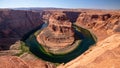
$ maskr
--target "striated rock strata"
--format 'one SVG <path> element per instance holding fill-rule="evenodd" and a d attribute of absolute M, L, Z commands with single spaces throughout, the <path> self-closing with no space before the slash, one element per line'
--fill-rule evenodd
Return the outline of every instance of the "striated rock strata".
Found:
<path fill-rule="evenodd" d="M 64 13 L 62 13 L 56 14 L 56 13 L 52 15 L 51 16 L 49 20 L 48 26 L 42 30 L 38 36 L 37 37 L 38 42 L 42 44 L 42 45 L 55 50 L 56 49 L 63 48 L 70 45 L 74 42 L 74 34 L 72 26 L 72 24 L 69 20 Z"/>

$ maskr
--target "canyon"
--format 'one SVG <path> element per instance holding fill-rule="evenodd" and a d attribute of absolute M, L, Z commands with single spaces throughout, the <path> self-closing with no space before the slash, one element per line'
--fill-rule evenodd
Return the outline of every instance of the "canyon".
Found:
<path fill-rule="evenodd" d="M 12 68 L 13 67 L 12 64 L 16 65 L 16 61 L 19 65 L 20 63 L 20 68 L 36 68 L 40 67 L 47 68 L 56 68 L 56 66 L 54 64 L 47 61 L 44 61 L 35 57 L 35 56 L 28 53 L 26 53 L 18 57 L 14 56 L 19 52 L 20 52 L 19 48 L 18 48 L 21 43 L 20 40 L 29 32 L 37 28 L 46 22 L 46 21 L 53 22 L 54 21 L 55 23 L 58 21 L 53 20 L 55 19 L 50 16 L 55 14 L 53 13 L 58 13 L 59 15 L 64 14 L 68 17 L 69 21 L 81 27 L 83 27 L 90 30 L 92 32 L 97 36 L 97 44 L 89 49 L 81 55 L 75 59 L 65 64 L 62 64 L 58 65 L 58 68 L 101 68 L 108 68 L 110 67 L 119 68 L 120 58 L 120 50 L 119 52 L 120 46 L 120 22 L 120 11 L 118 10 L 104 10 L 80 9 L 42 9 L 38 10 L 32 9 L 33 10 L 11 9 L 0 9 L 0 57 L 1 55 L 0 59 L 2 60 L 0 64 L 0 67 L 6 66 L 6 68 Z M 57 30 L 57 23 L 54 27 L 53 24 L 53 23 L 50 24 L 47 30 L 52 28 L 53 26 L 53 33 L 54 35 L 54 31 L 60 31 L 59 28 Z M 70 33 L 66 35 L 72 38 L 71 39 L 70 41 L 72 41 L 74 40 L 71 36 L 75 35 L 73 34 L 71 28 L 66 31 L 70 30 Z M 63 26 L 61 28 L 64 26 L 70 27 L 71 24 L 68 23 L 67 25 L 65 24 L 66 22 L 62 21 Z M 68 43 L 66 44 L 72 44 L 67 41 Z M 10 61 L 8 62 L 6 61 L 10 59 Z M 65 30 L 65 34 L 67 33 Z M 11 62 L 15 62 L 15 63 L 11 63 Z M 62 18 L 58 19 L 61 20 L 61 19 Z M 60 32 L 57 33 L 60 34 Z M 53 45 L 56 46 L 56 45 L 57 44 Z M 61 43 L 60 46 L 62 45 Z M 7 66 L 8 63 L 8 67 Z"/>

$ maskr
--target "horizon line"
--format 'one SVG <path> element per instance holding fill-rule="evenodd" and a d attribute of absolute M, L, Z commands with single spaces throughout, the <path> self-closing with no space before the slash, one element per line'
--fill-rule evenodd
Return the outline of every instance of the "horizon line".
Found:
<path fill-rule="evenodd" d="M 62 9 L 87 9 L 100 10 L 120 10 L 120 9 L 113 8 L 115 9 L 107 8 L 109 9 L 101 8 L 71 8 L 67 7 L 69 8 L 65 7 L 9 7 L 11 8 L 4 7 L 0 7 L 0 9 L 20 9 L 24 8 L 22 9 L 29 8 L 27 9 L 32 8 L 44 8 L 42 9 L 46 8 L 50 9 L 49 8 Z"/>

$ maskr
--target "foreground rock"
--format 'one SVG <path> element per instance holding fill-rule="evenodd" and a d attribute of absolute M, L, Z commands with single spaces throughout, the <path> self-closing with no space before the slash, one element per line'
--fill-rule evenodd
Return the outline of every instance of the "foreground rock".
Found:
<path fill-rule="evenodd" d="M 52 63 L 45 61 L 44 61 L 37 57 L 32 54 L 26 53 L 25 53 L 19 57 L 26 62 L 31 68 L 56 68 L 56 66 Z"/>
<path fill-rule="evenodd" d="M 74 60 L 70 62 L 69 62 L 63 66 L 57 67 L 60 68 L 112 68 L 110 67 L 115 68 L 120 68 L 120 64 L 119 66 L 120 62 L 120 34 L 116 34 L 114 35 L 113 35 L 110 37 L 106 39 L 101 42 L 98 43 L 96 47 L 91 48 L 86 52 Z"/>
<path fill-rule="evenodd" d="M 7 56 L 3 56 L 1 57 L 0 58 L 0 68 L 30 68 L 30 66 L 25 62 L 19 58 L 17 57 Z"/>
<path fill-rule="evenodd" d="M 0 68 L 4 67 L 4 68 L 40 68 L 38 67 L 43 68 L 55 68 L 55 65 L 51 63 L 46 61 L 46 62 L 33 55 L 34 54 L 30 53 L 28 48 L 23 45 L 21 47 L 21 41 L 17 41 L 15 44 L 11 45 L 10 50 L 8 50 L 0 51 L 0 61 L 1 59 L 0 64 Z M 19 66 L 18 64 L 18 67 L 17 67 L 17 63 L 18 63 L 22 64 Z M 7 66 L 7 64 L 10 65 L 12 66 Z M 24 67 L 21 66 L 25 65 L 24 66 Z M 17 62 L 18 61 L 19 61 L 21 62 Z M 14 64 L 15 62 L 16 64 Z M 11 63 L 12 62 L 14 63 Z"/>
<path fill-rule="evenodd" d="M 1 56 L 0 59 L 0 68 L 55 68 L 55 66 L 54 65 L 47 62 L 42 61 L 42 60 L 37 59 L 25 60 L 22 59 L 18 57 L 14 56 Z"/>

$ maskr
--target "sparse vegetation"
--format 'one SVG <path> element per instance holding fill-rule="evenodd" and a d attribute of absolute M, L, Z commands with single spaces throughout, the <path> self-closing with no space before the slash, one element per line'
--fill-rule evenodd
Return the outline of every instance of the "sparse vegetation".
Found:
<path fill-rule="evenodd" d="M 21 49 L 21 52 L 15 55 L 18 56 L 19 56 L 23 54 L 24 53 L 30 53 L 29 47 L 27 46 L 26 45 L 22 40 L 21 43 L 20 41 L 21 45 L 19 49 L 20 51 Z"/>

